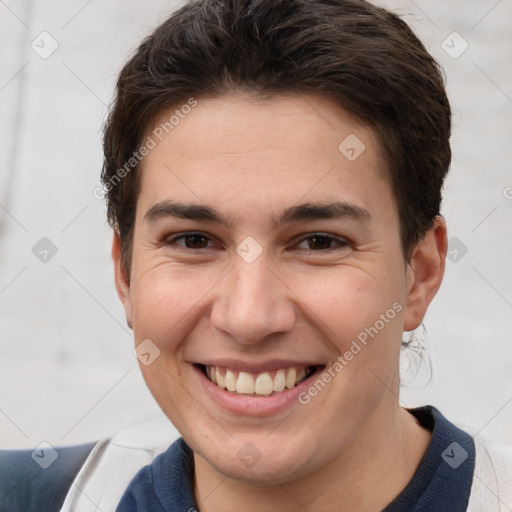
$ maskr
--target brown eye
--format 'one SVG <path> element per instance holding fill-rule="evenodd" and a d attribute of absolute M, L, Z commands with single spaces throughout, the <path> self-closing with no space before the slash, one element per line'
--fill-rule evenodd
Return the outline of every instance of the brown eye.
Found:
<path fill-rule="evenodd" d="M 190 249 L 203 249 L 208 246 L 208 238 L 203 235 L 188 235 L 185 239 L 185 245 Z"/>
<path fill-rule="evenodd" d="M 339 239 L 332 236 L 325 234 L 317 233 L 308 236 L 302 239 L 299 244 L 299 248 L 311 251 L 317 251 L 315 252 L 331 250 L 337 248 L 342 248 L 348 245 L 348 243 L 342 239 Z"/>
<path fill-rule="evenodd" d="M 203 235 L 195 234 L 191 234 L 193 235 L 188 235 L 184 237 L 184 239 L 186 247 L 191 248 L 203 248 L 207 247 L 208 243 L 208 238 Z"/>
<path fill-rule="evenodd" d="M 308 241 L 309 249 L 316 250 L 328 249 L 328 248 L 332 247 L 332 240 L 330 237 L 322 236 L 318 236 L 314 235 L 316 236 L 309 237 Z"/>
<path fill-rule="evenodd" d="M 184 247 L 190 249 L 201 249 L 208 248 L 208 244 L 210 240 L 206 235 L 199 233 L 185 233 L 169 239 L 165 243 L 166 246 L 171 246 L 176 245 Z"/>

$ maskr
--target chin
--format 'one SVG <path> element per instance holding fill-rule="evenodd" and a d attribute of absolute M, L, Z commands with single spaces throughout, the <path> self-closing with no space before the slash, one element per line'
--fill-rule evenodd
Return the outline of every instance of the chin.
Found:
<path fill-rule="evenodd" d="M 266 433 L 254 436 L 234 437 L 230 442 L 216 443 L 215 451 L 210 444 L 204 451 L 199 445 L 196 451 L 204 460 L 218 472 L 231 479 L 254 484 L 270 484 L 283 483 L 295 480 L 305 476 L 313 471 L 312 458 L 313 454 L 305 452 L 304 443 L 295 443 L 286 445 L 280 440 L 270 444 Z M 308 445 L 308 452 L 313 449 Z M 319 462 L 313 466 L 321 466 Z M 222 446 L 222 451 L 217 448 Z"/>

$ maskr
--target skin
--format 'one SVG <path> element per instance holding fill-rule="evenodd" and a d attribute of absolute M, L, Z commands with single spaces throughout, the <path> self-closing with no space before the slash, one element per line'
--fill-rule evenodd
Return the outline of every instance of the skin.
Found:
<path fill-rule="evenodd" d="M 410 262 L 406 264 L 401 248 L 397 207 L 377 136 L 328 98 L 314 94 L 290 94 L 263 101 L 240 94 L 198 100 L 198 105 L 144 158 L 140 193 L 137 200 L 131 273 L 128 279 L 121 264 L 119 239 L 114 236 L 113 253 L 117 289 L 137 344 L 148 337 L 162 352 L 150 366 L 141 365 L 142 374 L 155 399 L 195 453 L 194 495 L 202 512 L 223 510 L 316 511 L 380 511 L 406 487 L 428 446 L 430 436 L 399 403 L 398 363 L 402 333 L 418 327 L 443 278 L 446 249 L 446 225 L 440 216 L 414 249 Z M 197 384 L 192 364 L 212 357 L 262 361 L 274 358 L 324 362 L 327 367 L 348 350 L 359 334 L 396 303 L 403 307 L 315 398 L 305 405 L 296 402 L 277 414 L 250 416 L 228 412 L 212 401 Z M 271 221 L 284 209 L 301 203 L 345 201 L 368 211 L 371 220 L 349 218 L 311 219 L 278 225 Z M 169 200 L 210 206 L 226 217 L 228 224 L 166 216 L 151 220 L 144 217 L 155 204 Z M 366 148 L 356 160 L 350 162 L 337 148 L 349 134 L 356 134 Z M 253 236 L 264 252 L 250 265 L 235 250 L 247 236 Z M 256 446 L 262 458 L 249 468 L 236 455 L 249 442 Z M 203 233 L 198 249 L 190 239 L 165 243 L 174 236 L 191 231 Z M 313 233 L 328 234 L 347 243 L 310 239 Z"/>

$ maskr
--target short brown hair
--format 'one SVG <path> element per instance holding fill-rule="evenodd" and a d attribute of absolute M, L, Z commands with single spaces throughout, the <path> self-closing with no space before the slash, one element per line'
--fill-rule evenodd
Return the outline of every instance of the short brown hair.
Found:
<path fill-rule="evenodd" d="M 140 162 L 135 159 L 129 169 L 126 164 L 138 150 L 152 125 L 168 108 L 191 98 L 220 96 L 234 89 L 246 90 L 263 96 L 291 92 L 315 92 L 326 94 L 358 119 L 376 130 L 387 160 L 389 176 L 398 205 L 402 246 L 405 259 L 409 258 L 413 247 L 431 226 L 440 209 L 442 185 L 451 161 L 450 137 L 451 113 L 440 68 L 408 26 L 397 15 L 364 1 L 350 0 L 191 0 L 174 13 L 144 40 L 123 68 L 118 79 L 115 98 L 104 131 L 104 161 L 102 181 L 106 191 L 108 221 L 119 235 L 122 246 L 122 263 L 129 276 L 136 205 L 140 179 Z"/>

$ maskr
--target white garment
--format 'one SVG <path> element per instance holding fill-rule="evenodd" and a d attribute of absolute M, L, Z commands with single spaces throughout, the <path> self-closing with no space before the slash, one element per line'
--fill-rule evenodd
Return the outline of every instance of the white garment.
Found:
<path fill-rule="evenodd" d="M 167 419 L 160 419 L 142 423 L 121 431 L 112 438 L 97 443 L 72 484 L 60 512 L 114 512 L 126 488 L 139 469 L 150 463 L 157 455 L 164 452 L 179 436 Z M 475 437 L 476 458 L 475 471 L 467 512 L 512 512 L 512 449 L 502 446 L 487 444 Z"/>
<path fill-rule="evenodd" d="M 75 479 L 67 495 L 60 512 L 114 512 L 125 490 L 139 469 L 147 465 L 159 454 L 164 452 L 180 436 L 168 420 L 159 418 L 158 420 L 147 421 L 122 430 L 110 439 L 97 442 Z"/>
<path fill-rule="evenodd" d="M 467 512 L 512 512 L 512 448 L 499 445 L 487 444 L 479 438 L 474 438 L 475 443 L 476 455 L 475 469 L 468 508 Z"/>

